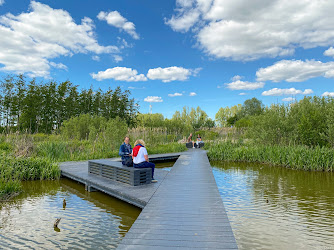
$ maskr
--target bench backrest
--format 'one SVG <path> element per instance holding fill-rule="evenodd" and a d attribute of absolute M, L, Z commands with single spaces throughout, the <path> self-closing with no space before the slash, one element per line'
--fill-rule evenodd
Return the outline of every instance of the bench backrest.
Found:
<path fill-rule="evenodd" d="M 121 162 L 112 161 L 108 160 L 89 160 L 88 163 L 88 172 L 92 174 L 99 175 L 103 177 L 130 185 L 135 186 L 147 184 L 151 183 L 152 179 L 152 172 L 151 168 L 136 168 L 124 166 Z"/>

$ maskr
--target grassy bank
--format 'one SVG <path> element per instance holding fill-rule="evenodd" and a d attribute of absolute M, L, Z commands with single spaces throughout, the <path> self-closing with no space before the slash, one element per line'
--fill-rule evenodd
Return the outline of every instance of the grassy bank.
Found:
<path fill-rule="evenodd" d="M 334 149 L 332 148 L 316 146 L 317 147 L 311 147 L 300 145 L 288 145 L 290 146 L 272 145 L 248 144 L 242 143 L 222 142 L 219 143 L 208 145 L 208 156 L 210 160 L 236 161 L 253 162 L 264 163 L 278 166 L 282 166 L 294 169 L 306 170 L 325 171 L 332 172 L 334 169 Z"/>
<path fill-rule="evenodd" d="M 111 147 L 108 143 L 85 140 L 81 140 L 65 141 L 60 140 L 58 141 L 46 141 L 39 143 L 36 147 L 35 152 L 35 156 L 40 157 L 44 157 L 55 162 L 74 161 L 93 159 L 110 158 L 119 157 L 118 152 L 118 148 Z M 147 143 L 147 149 L 149 154 L 154 154 L 169 153 L 185 151 L 186 149 L 185 145 L 175 142 L 163 144 L 157 144 Z"/>
<path fill-rule="evenodd" d="M 171 142 L 173 143 L 163 144 L 162 144 L 154 146 L 147 145 L 147 149 L 149 154 L 158 154 L 169 153 L 182 152 L 187 150 L 187 149 L 184 143 L 181 144 L 176 142 Z"/>
<path fill-rule="evenodd" d="M 48 179 L 58 179 L 60 176 L 60 171 L 57 163 L 67 161 L 74 161 L 118 157 L 118 145 L 116 149 L 115 143 L 112 143 L 107 140 L 88 140 L 66 139 L 59 135 L 53 135 L 37 134 L 33 135 L 23 134 L 13 134 L 6 136 L 4 135 L 0 136 L 0 200 L 6 199 L 12 195 L 21 191 L 21 181 L 25 180 Z M 186 151 L 185 145 L 174 142 L 163 144 L 159 144 L 148 141 L 147 146 L 149 154 L 168 153 Z"/>
<path fill-rule="evenodd" d="M 21 180 L 54 179 L 59 179 L 60 175 L 60 171 L 58 165 L 47 159 L 39 158 L 31 158 L 33 157 L 23 158 L 24 157 L 18 158 L 2 154 L 0 161 L 0 200 L 6 199 L 11 195 L 20 192 L 21 188 Z"/>

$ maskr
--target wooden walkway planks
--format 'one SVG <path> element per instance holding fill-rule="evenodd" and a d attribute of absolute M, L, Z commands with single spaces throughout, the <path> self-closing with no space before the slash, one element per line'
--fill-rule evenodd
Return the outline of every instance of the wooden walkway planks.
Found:
<path fill-rule="evenodd" d="M 181 155 L 163 182 L 158 188 L 118 247 L 119 250 L 136 249 L 191 249 L 195 248 L 202 249 L 237 249 L 237 245 L 214 178 L 210 164 L 205 151 L 198 149 L 192 149 Z"/>
<path fill-rule="evenodd" d="M 78 162 L 64 162 L 60 164 L 61 174 L 63 176 L 86 185 L 87 189 L 90 191 L 96 190 L 100 191 L 124 201 L 136 206 L 140 208 L 144 208 L 145 206 L 164 179 L 168 173 L 168 171 L 157 169 L 155 171 L 155 178 L 159 182 L 146 185 L 138 186 L 131 186 L 124 184 L 120 182 L 112 181 L 106 178 L 88 173 L 88 161 L 80 161 Z M 149 159 L 157 161 L 165 159 L 169 160 L 177 158 L 184 153 L 168 153 L 170 154 L 151 155 Z M 120 158 L 112 158 L 108 160 L 116 161 L 120 161 Z"/>

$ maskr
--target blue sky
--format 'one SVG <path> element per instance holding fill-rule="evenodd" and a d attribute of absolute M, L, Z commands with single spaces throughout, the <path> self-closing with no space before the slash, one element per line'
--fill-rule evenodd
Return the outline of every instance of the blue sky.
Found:
<path fill-rule="evenodd" d="M 334 1 L 260 0 L 256 1 L 236 0 L 166 0 L 162 1 L 142 0 L 103 1 L 51 0 L 33 1 L 23 0 L 0 0 L 0 77 L 13 73 L 21 73 L 45 81 L 53 79 L 59 82 L 69 80 L 83 88 L 105 89 L 120 86 L 124 89 L 130 89 L 133 97 L 139 101 L 141 112 L 148 113 L 150 101 L 153 107 L 153 112 L 159 112 L 170 118 L 176 110 L 181 110 L 183 106 L 195 107 L 199 106 L 213 118 L 220 107 L 235 105 L 253 97 L 260 99 L 265 105 L 300 100 L 305 96 L 316 95 L 334 96 L 334 14 Z"/>

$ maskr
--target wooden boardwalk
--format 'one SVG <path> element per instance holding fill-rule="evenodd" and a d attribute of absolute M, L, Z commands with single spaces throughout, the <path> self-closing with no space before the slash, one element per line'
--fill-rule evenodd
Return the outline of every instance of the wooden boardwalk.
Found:
<path fill-rule="evenodd" d="M 140 208 L 144 208 L 153 195 L 168 173 L 168 171 L 157 169 L 155 171 L 155 178 L 159 182 L 146 185 L 138 186 L 132 186 L 124 184 L 120 182 L 113 181 L 109 179 L 99 176 L 88 173 L 88 161 L 81 161 L 75 162 L 71 162 L 64 162 L 60 164 L 61 174 L 63 176 L 83 184 L 85 185 L 88 191 L 100 191 L 124 201 L 136 206 Z M 167 160 L 176 159 L 184 153 L 174 153 L 154 155 L 150 155 L 150 160 L 158 162 L 163 160 Z M 112 158 L 108 160 L 116 161 L 120 161 L 120 158 Z"/>
<path fill-rule="evenodd" d="M 170 172 L 156 169 L 155 177 L 159 182 L 146 185 L 134 187 L 93 175 L 88 173 L 87 162 L 67 162 L 61 164 L 62 175 L 89 186 L 92 190 L 96 189 L 135 205 L 144 209 L 118 247 L 119 250 L 132 249 L 144 250 L 177 249 L 237 249 L 237 245 L 213 175 L 211 167 L 205 151 L 200 149 L 190 149 L 186 152 L 175 154 L 151 155 L 149 159 L 169 159 L 179 155 L 179 157 Z"/>
<path fill-rule="evenodd" d="M 118 247 L 119 250 L 131 249 L 142 250 L 152 249 L 156 250 L 163 249 L 237 249 L 237 245 L 214 178 L 210 164 L 205 151 L 198 149 L 191 149 L 185 154 L 181 155 L 174 165 L 172 169 L 154 194 Z"/>

